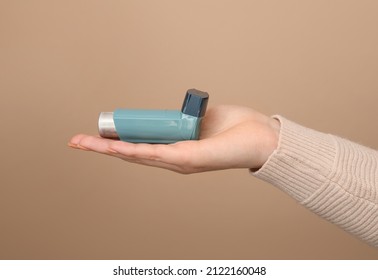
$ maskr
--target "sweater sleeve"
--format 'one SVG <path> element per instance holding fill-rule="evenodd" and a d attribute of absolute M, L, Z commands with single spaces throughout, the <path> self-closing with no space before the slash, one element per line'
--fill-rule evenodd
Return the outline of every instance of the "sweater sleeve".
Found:
<path fill-rule="evenodd" d="M 251 173 L 255 176 L 276 186 L 315 213 L 372 245 L 378 247 L 378 151 L 368 148 L 333 135 L 323 133 L 304 127 L 279 116 L 273 116 L 281 122 L 281 129 L 278 147 L 263 166 L 258 171 Z"/>

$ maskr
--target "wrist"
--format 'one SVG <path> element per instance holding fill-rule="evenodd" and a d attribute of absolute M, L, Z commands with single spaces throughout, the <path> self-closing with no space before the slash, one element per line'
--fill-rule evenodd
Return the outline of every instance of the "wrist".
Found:
<path fill-rule="evenodd" d="M 281 125 L 280 121 L 279 120 L 275 118 L 271 118 L 270 124 L 273 134 L 272 140 L 273 150 L 270 152 L 272 153 L 276 148 L 277 150 L 280 135 Z"/>
<path fill-rule="evenodd" d="M 260 163 L 258 167 L 253 169 L 255 171 L 259 169 L 267 162 L 269 158 L 277 148 L 279 140 L 280 134 L 281 125 L 279 120 L 275 118 L 269 118 L 269 119 L 266 125 L 267 125 L 267 133 L 266 137 L 263 137 L 262 140 L 263 141 L 261 152 Z"/>

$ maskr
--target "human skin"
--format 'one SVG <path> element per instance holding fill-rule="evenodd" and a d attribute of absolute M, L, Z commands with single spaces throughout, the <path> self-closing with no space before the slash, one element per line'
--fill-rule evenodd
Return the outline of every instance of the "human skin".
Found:
<path fill-rule="evenodd" d="M 79 134 L 73 137 L 68 144 L 70 147 L 82 150 L 95 152 L 116 157 L 129 162 L 162 168 L 184 174 L 188 174 L 216 170 L 236 168 L 248 168 L 256 171 L 262 166 L 277 147 L 279 138 L 280 124 L 278 120 L 269 117 L 250 108 L 241 106 L 222 105 L 209 108 L 202 122 L 200 140 L 183 141 L 172 144 L 149 144 L 141 143 L 137 144 L 102 138 L 98 136 Z"/>

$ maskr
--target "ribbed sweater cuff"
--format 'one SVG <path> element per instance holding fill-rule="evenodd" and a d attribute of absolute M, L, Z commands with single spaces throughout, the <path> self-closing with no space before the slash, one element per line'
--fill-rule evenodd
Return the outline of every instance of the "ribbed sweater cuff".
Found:
<path fill-rule="evenodd" d="M 281 130 L 278 146 L 265 164 L 253 175 L 278 187 L 315 213 L 373 245 L 378 247 L 378 190 L 377 186 L 378 170 L 378 152 L 341 138 L 309 129 L 299 125 L 279 116 L 275 116 L 281 123 Z"/>
<path fill-rule="evenodd" d="M 278 146 L 265 164 L 257 171 L 251 173 L 255 176 L 276 186 L 300 202 L 302 202 L 312 195 L 319 188 L 323 185 L 331 171 L 335 157 L 336 150 L 334 141 L 331 136 L 302 126 L 288 120 L 281 116 L 273 116 L 281 122 L 281 131 Z"/>

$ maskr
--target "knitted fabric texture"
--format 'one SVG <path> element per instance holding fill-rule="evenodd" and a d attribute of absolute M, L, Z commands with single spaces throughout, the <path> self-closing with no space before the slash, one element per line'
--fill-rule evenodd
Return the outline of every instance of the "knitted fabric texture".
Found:
<path fill-rule="evenodd" d="M 279 143 L 276 149 L 262 168 L 251 174 L 278 187 L 315 213 L 372 245 L 378 247 L 378 151 L 357 144 L 336 136 L 319 132 L 302 126 L 288 120 L 281 116 L 273 116 L 281 122 L 281 129 Z"/>

